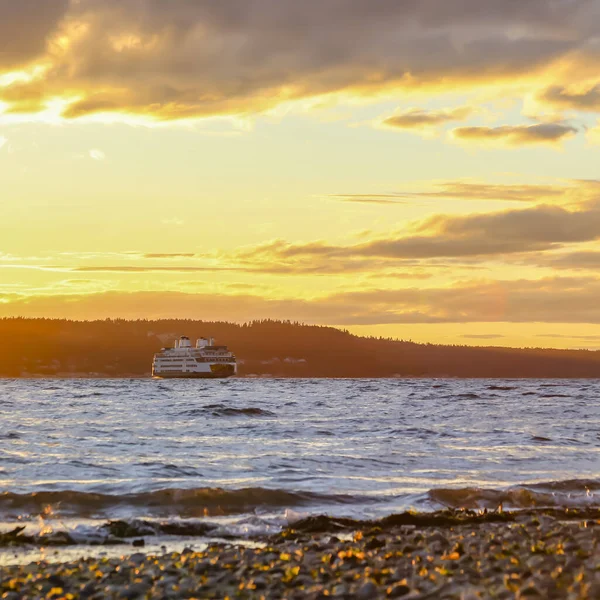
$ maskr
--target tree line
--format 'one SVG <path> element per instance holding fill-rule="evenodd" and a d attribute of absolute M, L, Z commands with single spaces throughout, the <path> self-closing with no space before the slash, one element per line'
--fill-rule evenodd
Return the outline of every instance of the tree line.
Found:
<path fill-rule="evenodd" d="M 454 346 L 417 343 L 394 339 L 356 336 L 345 330 L 288 321 L 262 320 L 242 324 L 188 320 L 121 320 L 75 321 L 50 319 L 0 318 L 0 377 L 63 376 L 140 377 L 149 375 L 153 354 L 183 334 L 191 338 L 214 337 L 217 344 L 227 345 L 237 356 L 241 376 L 314 377 L 600 377 L 600 351 Z"/>

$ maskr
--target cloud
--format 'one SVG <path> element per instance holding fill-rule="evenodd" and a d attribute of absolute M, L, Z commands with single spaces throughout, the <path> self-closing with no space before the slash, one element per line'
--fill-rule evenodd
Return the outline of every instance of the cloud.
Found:
<path fill-rule="evenodd" d="M 588 112 L 600 112 L 600 83 L 583 89 L 572 89 L 566 86 L 556 85 L 548 87 L 537 96 L 537 100 L 559 109 L 567 109 Z"/>
<path fill-rule="evenodd" d="M 313 323 L 336 325 L 353 325 L 407 323 L 433 323 L 502 322 L 525 323 L 533 321 L 548 323 L 600 323 L 600 280 L 595 278 L 549 278 L 533 280 L 466 282 L 451 287 L 388 289 L 371 289 L 353 292 L 343 292 L 306 299 L 291 298 L 273 299 L 250 293 L 224 294 L 169 292 L 112 292 L 43 296 L 25 296 L 16 292 L 0 296 L 0 316 L 24 316 L 65 317 L 79 319 L 116 317 L 131 318 L 201 318 L 207 320 L 245 321 L 264 318 L 289 319 Z"/>
<path fill-rule="evenodd" d="M 344 246 L 331 244 L 319 241 L 301 244 L 291 244 L 279 239 L 260 246 L 239 250 L 237 258 L 241 260 L 258 261 L 286 261 L 289 265 L 300 259 L 314 261 L 317 257 L 323 262 L 338 260 L 392 259 L 396 260 L 496 256 L 562 248 L 566 244 L 584 242 L 600 239 L 600 203 L 592 203 L 570 210 L 558 206 L 540 205 L 531 208 L 461 216 L 437 215 L 416 224 L 413 230 L 406 233 L 373 240 L 363 243 Z"/>
<path fill-rule="evenodd" d="M 45 54 L 47 50 L 48 39 L 57 29 L 62 19 L 66 16 L 71 0 L 17 0 L 0 0 L 0 71 L 17 68 Z"/>
<path fill-rule="evenodd" d="M 568 200 L 574 199 L 579 201 L 592 199 L 600 196 L 600 181 L 592 180 L 569 180 L 560 184 L 543 185 L 529 184 L 496 184 L 456 180 L 451 180 L 432 184 L 433 189 L 428 191 L 403 191 L 380 194 L 331 194 L 328 198 L 348 202 L 358 202 L 372 204 L 408 204 L 420 199 L 442 199 L 529 202 Z"/>
<path fill-rule="evenodd" d="M 63 115 L 70 119 L 106 111 L 164 120 L 219 115 L 244 115 L 266 110 L 289 100 L 338 93 L 378 95 L 383 91 L 445 87 L 453 91 L 500 81 L 512 83 L 516 78 L 529 78 L 586 48 L 597 33 L 596 3 L 585 0 L 504 0 L 404 0 L 379 0 L 375 5 L 359 0 L 229 0 L 225 2 L 179 0 L 77 0 L 0 0 L 0 39 L 9 52 L 0 52 L 0 71 L 30 63 L 44 68 L 31 82 L 19 82 L 0 91 L 12 112 L 40 109 L 49 98 L 63 97 L 69 104 Z"/>
<path fill-rule="evenodd" d="M 600 323 L 600 306 L 595 298 L 600 291 L 600 280 L 593 278 L 548 278 L 535 280 L 500 281 L 465 283 L 448 288 L 395 290 L 391 291 L 379 290 L 346 294 L 337 298 L 344 304 L 369 307 L 362 314 L 347 318 L 345 323 L 352 324 L 419 322 L 526 322 Z"/>
<path fill-rule="evenodd" d="M 556 254 L 542 254 L 532 258 L 531 262 L 538 266 L 549 267 L 555 269 L 584 270 L 588 269 L 593 270 L 600 269 L 600 251 L 588 250 Z"/>
<path fill-rule="evenodd" d="M 521 184 L 514 185 L 481 183 L 458 181 L 450 181 L 437 184 L 434 191 L 413 193 L 412 196 L 418 198 L 439 198 L 463 200 L 482 200 L 528 202 L 537 202 L 541 200 L 554 200 L 565 196 L 575 187 L 580 188 L 585 187 L 583 183 L 572 186 Z"/>
<path fill-rule="evenodd" d="M 329 198 L 345 202 L 354 203 L 378 204 L 387 205 L 397 205 L 408 204 L 408 201 L 400 199 L 403 197 L 399 194 L 333 194 L 328 196 Z"/>
<path fill-rule="evenodd" d="M 278 275 L 323 275 L 342 274 L 350 272 L 377 271 L 390 265 L 385 265 L 378 259 L 366 259 L 359 257 L 340 258 L 326 261 L 311 260 L 307 261 L 291 261 L 279 260 L 275 257 L 270 257 L 265 260 L 239 260 L 239 256 L 222 256 L 220 264 L 214 264 L 193 266 L 121 265 L 65 266 L 51 266 L 47 267 L 37 266 L 22 267 L 42 270 L 87 273 L 188 273 L 231 272 Z M 431 276 L 421 272 L 415 272 L 410 268 L 415 265 L 409 264 L 402 265 L 397 264 L 398 269 L 393 273 L 396 278 L 423 279 Z M 6 267 L 14 265 L 0 265 L 0 267 Z M 398 270 L 401 266 L 405 271 Z"/>
<path fill-rule="evenodd" d="M 375 234 L 371 232 L 346 243 L 337 243 L 320 240 L 290 242 L 282 238 L 231 250 L 217 250 L 201 253 L 177 252 L 67 253 L 44 258 L 29 257 L 25 262 L 11 260 L 0 267 L 85 274 L 97 273 L 160 274 L 242 273 L 267 275 L 324 276 L 356 274 L 383 279 L 425 279 L 478 268 L 490 269 L 490 261 L 502 261 L 530 267 L 594 269 L 600 267 L 600 252 L 579 245 L 600 240 L 600 200 L 589 200 L 596 196 L 600 183 L 593 181 L 576 181 L 568 185 L 550 186 L 501 186 L 455 182 L 442 182 L 431 194 L 451 195 L 463 191 L 478 196 L 487 194 L 491 198 L 510 196 L 515 200 L 531 200 L 538 198 L 578 200 L 566 206 L 544 203 L 524 208 L 520 207 L 491 212 L 461 215 L 439 214 L 404 225 L 404 229 Z"/>
<path fill-rule="evenodd" d="M 578 130 L 570 125 L 555 123 L 539 123 L 541 124 L 510 126 L 488 127 L 478 126 L 457 128 L 452 131 L 452 137 L 458 140 L 475 143 L 489 143 L 510 146 L 540 145 L 554 145 L 576 134 Z"/>
<path fill-rule="evenodd" d="M 429 111 L 413 108 L 404 111 L 398 112 L 382 121 L 381 125 L 385 127 L 409 130 L 418 130 L 429 129 L 441 126 L 451 122 L 462 121 L 474 113 L 474 108 L 464 106 L 453 109 L 446 109 L 433 111 Z"/>
<path fill-rule="evenodd" d="M 562 334 L 549 333 L 545 334 L 537 334 L 536 337 L 544 338 L 567 339 L 572 339 L 588 341 L 596 341 L 600 340 L 600 335 L 574 335 L 570 334 L 568 335 Z"/>
<path fill-rule="evenodd" d="M 183 273 L 204 272 L 233 271 L 246 270 L 234 267 L 218 266 L 143 266 L 118 265 L 112 266 L 90 266 L 70 267 L 69 270 L 76 272 L 85 272 L 89 273 L 98 272 L 142 273 L 146 272 L 150 273 L 165 272 Z"/>

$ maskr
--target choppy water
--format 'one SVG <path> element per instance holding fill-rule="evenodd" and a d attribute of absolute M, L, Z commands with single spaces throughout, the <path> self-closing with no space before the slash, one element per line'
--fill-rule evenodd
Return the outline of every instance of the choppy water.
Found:
<path fill-rule="evenodd" d="M 198 519 L 218 522 L 241 533 L 278 527 L 294 513 L 321 513 L 373 518 L 409 508 L 432 510 L 444 507 L 576 506 L 600 504 L 600 380 L 276 380 L 172 381 L 116 380 L 0 380 L 0 521 L 31 520 L 41 513 L 56 519 L 75 519 L 88 524 L 113 518 Z"/>

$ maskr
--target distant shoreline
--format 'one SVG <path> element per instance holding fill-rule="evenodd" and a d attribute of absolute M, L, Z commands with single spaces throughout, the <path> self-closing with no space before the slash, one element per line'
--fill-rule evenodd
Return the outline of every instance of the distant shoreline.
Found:
<path fill-rule="evenodd" d="M 32 375 L 10 376 L 0 375 L 0 380 L 55 380 L 59 381 L 78 380 L 152 380 L 158 382 L 187 381 L 208 382 L 212 381 L 219 382 L 241 380 L 270 380 L 291 379 L 305 380 L 309 379 L 362 380 L 484 380 L 502 380 L 506 381 L 517 380 L 600 380 L 600 376 L 545 376 L 541 377 L 529 376 L 493 377 L 489 376 L 446 376 L 442 375 L 412 376 L 359 376 L 355 377 L 343 376 L 329 376 L 325 375 L 311 376 L 254 375 L 240 375 L 228 378 L 202 379 L 186 378 L 162 379 L 139 375 L 55 375 Z"/>
<path fill-rule="evenodd" d="M 196 338 L 209 335 L 228 347 L 237 357 L 238 376 L 243 378 L 422 379 L 432 378 L 491 379 L 600 379 L 600 351 L 434 345 L 400 340 L 357 336 L 337 328 L 276 321 L 257 321 L 241 325 L 234 323 L 170 320 L 148 321 L 97 321 L 87 322 L 45 319 L 0 319 L 0 338 L 7 341 L 0 346 L 0 377 L 31 379 L 38 378 L 77 379 L 136 378 L 150 377 L 153 354 L 170 345 L 183 334 Z"/>

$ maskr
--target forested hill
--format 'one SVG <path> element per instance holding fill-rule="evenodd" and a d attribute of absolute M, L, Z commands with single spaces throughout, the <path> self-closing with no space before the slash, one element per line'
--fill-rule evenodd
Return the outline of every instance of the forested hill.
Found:
<path fill-rule="evenodd" d="M 242 325 L 228 323 L 178 320 L 143 321 L 110 320 L 87 322 L 61 320 L 16 318 L 0 320 L 0 377 L 33 376 L 149 376 L 153 354 L 182 334 L 192 338 L 213 336 L 219 344 L 228 345 L 238 358 L 240 376 L 265 375 L 289 377 L 381 377 L 404 376 L 433 377 L 455 376 L 462 377 L 600 377 L 600 352 L 536 349 L 476 348 L 464 346 L 445 346 L 361 337 L 333 328 L 274 321 L 254 322 Z"/>

